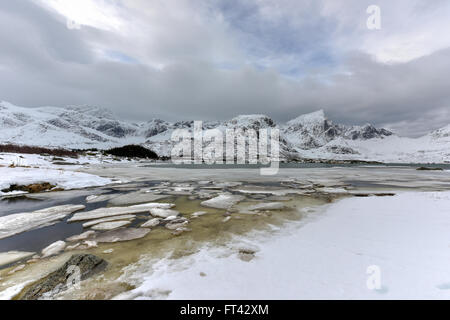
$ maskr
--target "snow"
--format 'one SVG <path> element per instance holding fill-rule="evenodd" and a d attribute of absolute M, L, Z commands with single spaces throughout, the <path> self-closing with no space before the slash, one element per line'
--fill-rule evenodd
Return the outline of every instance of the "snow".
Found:
<path fill-rule="evenodd" d="M 63 205 L 44 209 L 32 212 L 12 214 L 0 217 L 0 239 L 2 239 L 27 231 L 36 229 L 53 224 L 61 220 L 70 214 L 83 209 L 86 207 L 82 205 Z"/>
<path fill-rule="evenodd" d="M 157 292 L 170 292 L 168 299 L 394 299 L 450 299 L 450 272 L 448 265 L 450 234 L 450 192 L 431 192 L 427 193 L 409 192 L 392 197 L 348 198 L 331 205 L 322 213 L 310 214 L 306 221 L 280 229 L 277 234 L 257 233 L 251 238 L 246 238 L 246 245 L 255 246 L 260 249 L 249 262 L 241 260 L 234 244 L 224 248 L 205 247 L 197 253 L 177 260 L 166 258 L 158 261 L 144 258 L 120 279 L 137 285 L 136 289 L 115 297 L 119 299 L 160 299 L 167 298 Z M 238 244 L 242 239 L 236 238 Z"/>
<path fill-rule="evenodd" d="M 27 286 L 33 282 L 34 281 L 27 281 L 22 283 L 21 283 L 8 288 L 3 291 L 0 292 L 0 300 L 11 300 L 17 295 Z"/>
<path fill-rule="evenodd" d="M 132 135 L 126 138 L 119 138 L 109 135 L 107 131 L 102 132 L 94 129 L 102 125 L 106 125 L 106 127 L 115 127 L 132 132 L 139 130 L 139 124 L 138 126 L 114 119 L 113 115 L 107 110 L 95 107 L 81 107 L 61 108 L 53 107 L 25 108 L 17 106 L 7 102 L 0 102 L 0 118 L 2 142 L 7 143 L 21 144 L 52 147 L 61 147 L 86 149 L 96 147 L 108 148 L 122 144 L 130 144 L 134 142 L 143 143 L 145 138 Z"/>
<path fill-rule="evenodd" d="M 393 135 L 382 139 L 378 138 L 363 140 L 354 140 L 336 139 L 321 147 L 309 150 L 304 150 L 297 147 L 297 152 L 305 158 L 347 160 L 354 160 L 377 161 L 388 163 L 450 163 L 450 137 L 442 137 L 430 135 L 418 138 L 413 138 L 401 137 Z M 355 154 L 339 154 L 328 151 L 328 147 L 335 146 L 349 148 L 355 151 Z"/>
<path fill-rule="evenodd" d="M 299 126 L 297 125 L 307 126 L 316 123 L 320 123 L 324 121 L 325 119 L 325 115 L 323 110 L 318 110 L 318 111 L 307 114 L 302 115 L 294 119 L 287 122 L 288 127 L 289 126 Z"/>
<path fill-rule="evenodd" d="M 302 115 L 286 123 L 278 126 L 266 115 L 241 115 L 227 121 L 220 122 L 203 121 L 204 129 L 217 129 L 222 132 L 228 129 L 246 129 L 279 128 L 281 139 L 281 154 L 295 154 L 299 157 L 319 159 L 360 160 L 405 163 L 409 162 L 426 163 L 442 163 L 450 161 L 450 125 L 434 131 L 423 137 L 413 139 L 397 136 L 386 130 L 376 128 L 371 125 L 353 126 L 334 124 L 326 118 L 323 109 L 309 114 Z M 59 147 L 83 149 L 92 148 L 106 149 L 127 144 L 142 144 L 152 149 L 161 156 L 170 156 L 174 143 L 171 139 L 172 133 L 178 129 L 192 130 L 192 122 L 186 121 L 172 123 L 161 120 L 134 123 L 123 121 L 114 117 L 108 110 L 90 106 L 63 108 L 50 107 L 30 108 L 22 108 L 6 102 L 0 102 L 0 143 L 9 143 L 50 147 Z M 100 157 L 81 157 L 75 161 L 79 163 L 101 163 L 108 160 Z M 33 162 L 24 161 L 24 163 L 43 165 L 42 161 L 51 161 L 35 156 Z M 8 164 L 17 160 L 8 158 Z"/>
<path fill-rule="evenodd" d="M 56 186 L 57 188 L 70 189 L 78 189 L 95 186 L 103 186 L 112 183 L 112 180 L 85 173 L 52 169 L 44 168 L 29 168 L 17 167 L 13 168 L 5 167 L 0 167 L 0 196 L 8 193 L 1 192 L 1 190 L 7 189 L 12 185 L 27 185 L 39 183 L 49 183 Z"/>

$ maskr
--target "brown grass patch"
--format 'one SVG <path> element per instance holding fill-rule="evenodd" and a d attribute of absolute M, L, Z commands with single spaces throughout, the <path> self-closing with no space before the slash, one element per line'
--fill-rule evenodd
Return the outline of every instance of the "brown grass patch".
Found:
<path fill-rule="evenodd" d="M 29 146 L 23 146 L 11 144 L 0 145 L 0 152 L 9 153 L 35 154 L 47 154 L 59 157 L 72 157 L 77 158 L 78 154 L 75 152 L 70 150 L 59 148 L 52 149 L 48 148 Z"/>

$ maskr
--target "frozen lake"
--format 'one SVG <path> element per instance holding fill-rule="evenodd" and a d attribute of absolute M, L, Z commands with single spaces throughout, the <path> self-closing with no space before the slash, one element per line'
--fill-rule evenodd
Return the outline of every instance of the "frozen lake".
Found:
<path fill-rule="evenodd" d="M 67 242 L 66 249 L 49 258 L 39 258 L 29 264 L 26 258 L 0 266 L 0 291 L 31 279 L 39 278 L 76 252 L 88 252 L 108 260 L 111 266 L 100 280 L 95 278 L 86 281 L 86 289 L 78 292 L 67 292 L 65 298 L 110 298 L 118 294 L 126 294 L 128 286 L 145 285 L 134 279 L 138 273 L 129 271 L 134 268 L 150 275 L 152 262 L 148 268 L 136 267 L 143 261 L 157 261 L 171 256 L 182 264 L 192 255 L 208 245 L 214 248 L 229 248 L 235 246 L 237 241 L 254 243 L 259 238 L 269 239 L 279 233 L 292 232 L 292 226 L 307 224 L 313 219 L 319 219 L 324 211 L 345 199 L 359 199 L 368 203 L 371 198 L 390 199 L 402 194 L 414 192 L 418 193 L 441 192 L 450 190 L 450 172 L 446 170 L 440 171 L 419 171 L 415 165 L 405 166 L 330 166 L 282 167 L 276 176 L 261 176 L 257 167 L 197 167 L 137 164 L 129 165 L 100 165 L 83 168 L 84 172 L 123 182 L 101 187 L 28 195 L 2 199 L 0 219 L 11 217 L 19 213 L 30 213 L 22 217 L 32 217 L 35 211 L 62 205 L 81 205 L 85 207 L 80 214 L 92 212 L 94 216 L 113 221 L 122 219 L 125 226 L 115 228 L 110 222 L 87 220 L 69 221 L 79 213 L 70 213 L 54 223 L 46 224 L 0 239 L 0 252 L 17 251 L 34 253 L 38 256 L 42 249 L 53 243 L 62 240 Z M 178 218 L 169 216 L 150 228 L 148 234 L 135 240 L 103 243 L 94 241 L 103 234 L 118 232 L 123 229 L 138 230 L 150 220 L 159 217 L 146 210 L 139 212 L 133 206 L 149 203 L 170 205 Z M 95 234 L 90 240 L 96 244 L 88 248 L 82 241 L 78 243 L 65 240 L 90 230 Z M 97 296 L 90 296 L 88 288 L 98 288 Z M 251 251 L 243 256 L 252 263 L 254 255 Z M 113 211 L 131 215 L 115 218 Z M 94 226 L 103 224 L 107 229 L 96 230 Z M 168 298 L 163 293 L 152 298 Z M 179 225 L 171 223 L 170 219 L 176 219 Z M 11 272 L 19 266 L 23 266 L 18 272 Z M 343 226 L 336 225 L 337 230 Z"/>

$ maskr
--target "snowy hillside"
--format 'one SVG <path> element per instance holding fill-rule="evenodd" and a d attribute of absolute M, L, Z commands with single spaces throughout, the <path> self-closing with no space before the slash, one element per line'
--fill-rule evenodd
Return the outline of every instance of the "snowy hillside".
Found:
<path fill-rule="evenodd" d="M 241 115 L 227 121 L 204 121 L 203 129 L 217 129 L 223 132 L 227 129 L 247 129 L 280 128 L 281 152 L 283 158 L 292 159 L 312 158 L 317 159 L 355 160 L 394 162 L 442 163 L 450 161 L 450 125 L 417 139 L 400 137 L 385 129 L 380 129 L 368 124 L 361 126 L 348 126 L 334 123 L 325 117 L 325 113 L 321 110 L 313 113 L 302 115 L 284 124 L 277 124 L 270 118 L 264 115 Z M 154 119 L 144 122 L 132 122 L 117 119 L 109 110 L 91 106 L 23 108 L 7 102 L 0 102 L 0 143 L 9 143 L 53 147 L 61 147 L 78 149 L 97 148 L 103 149 L 128 144 L 142 144 L 152 149 L 161 156 L 169 156 L 174 142 L 171 141 L 172 133 L 178 129 L 186 129 L 192 132 L 194 125 L 193 121 L 168 122 L 160 119 Z"/>

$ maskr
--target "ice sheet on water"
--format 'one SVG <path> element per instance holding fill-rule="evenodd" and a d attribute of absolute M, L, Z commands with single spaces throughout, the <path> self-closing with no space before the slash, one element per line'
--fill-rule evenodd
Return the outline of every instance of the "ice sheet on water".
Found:
<path fill-rule="evenodd" d="M 252 211 L 261 210 L 280 210 L 286 207 L 285 206 L 283 203 L 277 202 L 272 202 L 268 203 L 260 203 L 249 207 L 248 210 Z"/>
<path fill-rule="evenodd" d="M 155 195 L 155 194 L 138 191 L 139 192 L 133 192 L 118 196 L 114 198 L 109 201 L 109 204 L 117 206 L 135 204 L 146 203 L 163 199 L 169 197 L 166 195 Z"/>
<path fill-rule="evenodd" d="M 66 239 L 66 241 L 70 242 L 74 242 L 78 241 L 85 240 L 94 235 L 95 233 L 95 231 L 90 230 L 78 235 L 73 236 Z"/>
<path fill-rule="evenodd" d="M 93 226 L 92 229 L 99 231 L 101 231 L 114 230 L 128 225 L 131 224 L 131 221 L 114 221 L 110 222 L 104 222 Z"/>
<path fill-rule="evenodd" d="M 56 200 L 61 201 L 90 195 L 94 195 L 99 194 L 106 191 L 100 189 L 96 189 L 94 190 L 69 190 L 65 191 L 47 192 L 40 193 L 34 194 L 27 194 L 26 197 L 28 198 L 40 200 Z"/>
<path fill-rule="evenodd" d="M 0 266 L 7 265 L 14 262 L 18 261 L 31 256 L 34 255 L 34 252 L 30 252 L 12 251 L 8 251 L 10 252 L 6 252 L 0 253 Z"/>
<path fill-rule="evenodd" d="M 161 208 L 154 208 L 150 209 L 150 214 L 155 217 L 163 218 L 167 218 L 173 216 L 178 216 L 179 214 L 179 212 L 174 210 Z"/>
<path fill-rule="evenodd" d="M 160 208 L 167 209 L 172 208 L 175 204 L 161 203 L 150 203 L 146 204 L 138 205 L 126 207 L 113 207 L 101 208 L 86 212 L 82 212 L 75 214 L 72 218 L 67 221 L 71 222 L 89 220 L 94 220 L 108 217 L 124 215 L 132 214 L 143 213 L 149 212 L 150 209 L 155 208 Z"/>
<path fill-rule="evenodd" d="M 108 201 L 114 198 L 120 196 L 117 194 L 107 194 L 105 195 L 91 195 L 86 198 L 86 202 L 89 203 L 96 203 L 106 201 Z"/>
<path fill-rule="evenodd" d="M 155 219 L 152 219 L 148 221 L 141 225 L 141 228 L 151 228 L 159 225 L 161 221 L 161 219 L 157 218 L 153 218 Z"/>
<path fill-rule="evenodd" d="M 61 252 L 66 248 L 66 244 L 64 241 L 60 240 L 61 241 L 57 241 L 51 244 L 42 250 L 42 257 L 48 257 L 54 255 L 55 255 Z"/>
<path fill-rule="evenodd" d="M 0 239 L 2 239 L 24 232 L 53 224 L 69 215 L 71 213 L 85 209 L 85 206 L 81 205 L 62 205 L 48 208 L 32 212 L 14 214 L 0 217 Z"/>
<path fill-rule="evenodd" d="M 116 216 L 99 219 L 90 221 L 83 224 L 83 228 L 87 228 L 99 224 L 107 222 L 110 222 L 124 220 L 132 220 L 136 218 L 136 216 L 134 215 L 122 215 L 120 216 Z M 96 229 L 94 228 L 93 228 L 94 230 Z"/>
<path fill-rule="evenodd" d="M 112 243 L 116 242 L 129 241 L 139 239 L 145 237 L 151 230 L 144 228 L 136 229 L 138 228 L 122 228 L 124 229 L 119 229 L 105 232 L 97 235 L 94 240 L 99 243 Z"/>
<path fill-rule="evenodd" d="M 290 188 L 282 188 L 263 186 L 265 187 L 259 186 L 245 186 L 234 189 L 234 190 L 240 193 L 247 194 L 266 194 L 278 196 L 285 196 L 289 194 L 304 194 L 305 190 L 294 189 Z"/>
<path fill-rule="evenodd" d="M 228 209 L 232 207 L 232 206 L 245 199 L 245 197 L 243 196 L 228 194 L 222 194 L 212 199 L 205 201 L 204 201 L 200 204 L 203 206 L 220 209 Z"/>

